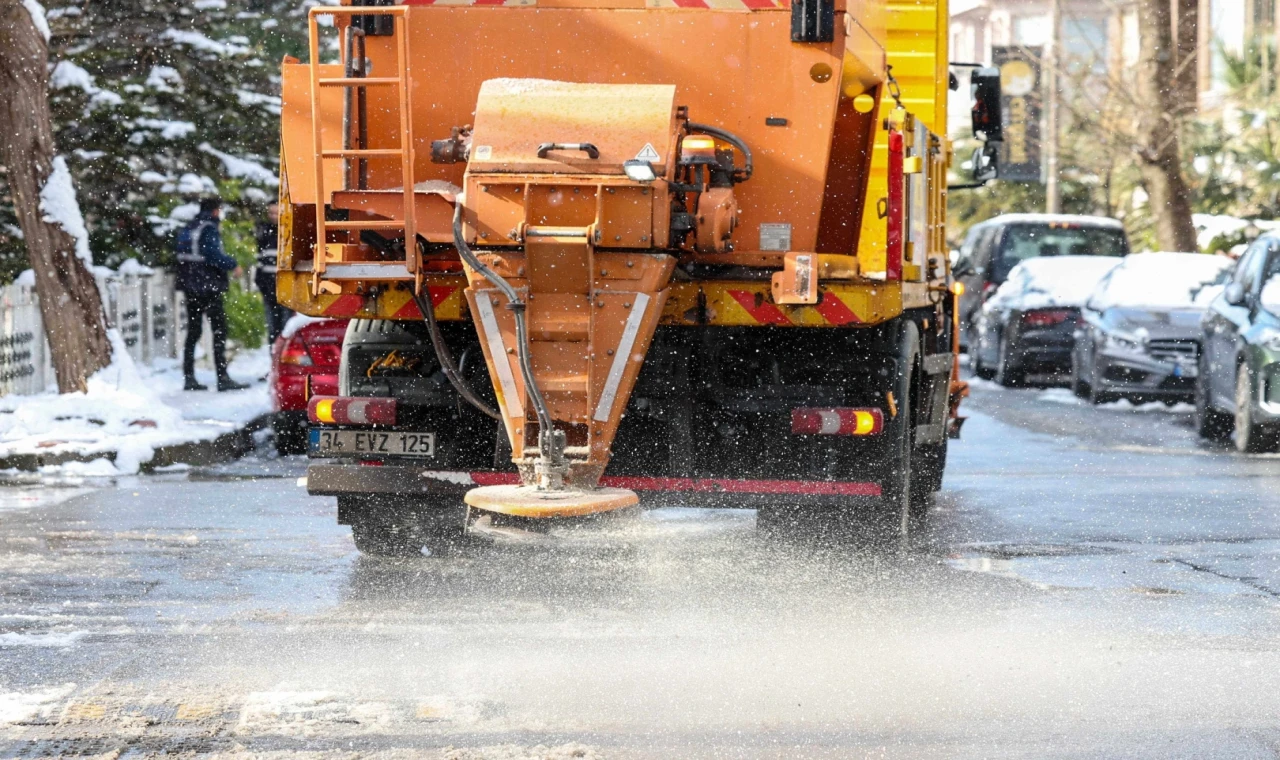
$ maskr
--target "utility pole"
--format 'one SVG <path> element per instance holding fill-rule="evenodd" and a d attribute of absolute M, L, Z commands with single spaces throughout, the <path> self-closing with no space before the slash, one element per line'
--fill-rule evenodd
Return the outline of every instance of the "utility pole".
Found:
<path fill-rule="evenodd" d="M 1061 0 L 1051 0 L 1051 36 L 1046 57 L 1047 70 L 1045 162 L 1046 166 L 1046 213 L 1061 213 L 1062 209 L 1059 184 L 1059 135 L 1058 114 L 1061 25 L 1062 19 Z"/>

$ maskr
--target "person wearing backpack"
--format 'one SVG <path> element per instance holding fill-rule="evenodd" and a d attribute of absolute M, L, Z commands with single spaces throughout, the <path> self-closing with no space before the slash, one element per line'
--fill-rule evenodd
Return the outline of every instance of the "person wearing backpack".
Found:
<path fill-rule="evenodd" d="M 195 349 L 201 337 L 203 319 L 207 316 L 212 330 L 214 362 L 217 375 L 217 391 L 243 390 L 249 386 L 234 381 L 228 374 L 225 352 L 227 324 L 222 295 L 229 289 L 228 273 L 239 269 L 236 260 L 225 252 L 220 234 L 221 200 L 215 197 L 200 200 L 198 215 L 181 230 L 176 243 L 178 286 L 186 295 L 187 330 L 183 356 L 184 390 L 192 391 L 207 390 L 206 386 L 197 381 L 194 372 Z"/>
<path fill-rule="evenodd" d="M 278 241 L 279 204 L 273 203 L 267 207 L 268 219 L 256 223 L 254 232 L 259 252 L 254 280 L 263 300 L 267 330 L 268 346 L 273 346 L 293 312 L 278 302 L 276 287 Z"/>

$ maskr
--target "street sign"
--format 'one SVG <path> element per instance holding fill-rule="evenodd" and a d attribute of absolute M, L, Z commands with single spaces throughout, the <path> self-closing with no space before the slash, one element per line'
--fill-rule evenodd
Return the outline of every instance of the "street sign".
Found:
<path fill-rule="evenodd" d="M 1041 47 L 993 46 L 992 51 L 993 64 L 999 69 L 1001 78 L 1001 105 L 1003 113 L 1004 132 L 999 165 L 999 179 L 1009 181 L 1042 182 L 1041 171 L 1040 121 L 1042 99 L 1041 74 Z"/>

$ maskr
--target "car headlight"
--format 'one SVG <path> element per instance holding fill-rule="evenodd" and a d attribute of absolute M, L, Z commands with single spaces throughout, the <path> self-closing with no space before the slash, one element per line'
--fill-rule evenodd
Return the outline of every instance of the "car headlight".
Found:
<path fill-rule="evenodd" d="M 1145 342 L 1140 336 L 1114 332 L 1108 332 L 1105 337 L 1105 344 L 1107 348 L 1136 352 L 1144 350 L 1145 346 Z"/>

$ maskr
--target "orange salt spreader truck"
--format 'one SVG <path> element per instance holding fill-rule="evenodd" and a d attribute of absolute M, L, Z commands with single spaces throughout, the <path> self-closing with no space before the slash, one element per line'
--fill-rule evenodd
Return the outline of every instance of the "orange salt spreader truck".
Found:
<path fill-rule="evenodd" d="M 943 136 L 949 80 L 946 0 L 410 0 L 404 4 L 344 2 L 310 10 L 310 62 L 284 61 L 279 299 L 302 314 L 352 319 L 344 342 L 339 396 L 310 398 L 310 493 L 338 496 L 338 514 L 365 553 L 412 553 L 466 531 L 520 530 L 645 503 L 811 509 L 901 536 L 941 484 L 949 430 L 958 432 L 955 305 L 944 234 L 950 142 Z"/>

